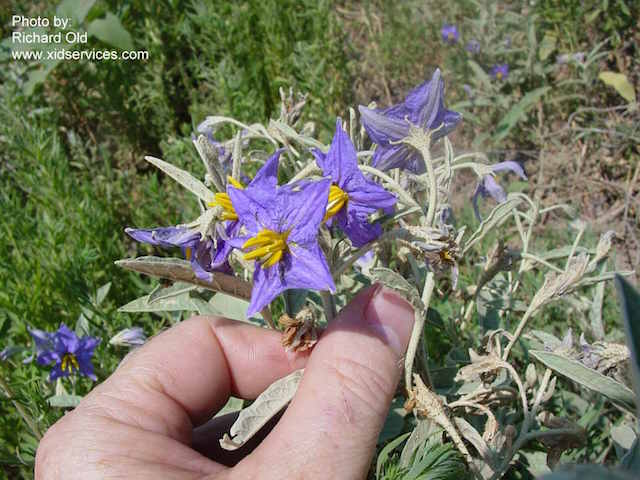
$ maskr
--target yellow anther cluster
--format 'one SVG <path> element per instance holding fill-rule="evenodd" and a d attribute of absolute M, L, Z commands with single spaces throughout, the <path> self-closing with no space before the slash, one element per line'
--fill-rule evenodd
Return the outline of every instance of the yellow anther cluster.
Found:
<path fill-rule="evenodd" d="M 238 218 L 237 214 L 233 206 L 230 198 L 228 194 L 224 192 L 220 192 L 215 194 L 215 200 L 208 204 L 209 207 L 220 206 L 223 208 L 223 212 L 221 216 L 222 220 L 237 220 Z M 244 189 L 244 187 L 241 183 L 229 176 L 227 179 L 228 183 L 239 189 Z"/>
<path fill-rule="evenodd" d="M 79 370 L 79 365 L 77 359 L 75 355 L 71 353 L 68 353 L 63 356 L 61 363 L 61 369 L 63 372 L 67 369 L 70 374 L 75 370 Z"/>
<path fill-rule="evenodd" d="M 329 219 L 335 215 L 344 207 L 348 200 L 348 194 L 336 185 L 331 185 L 329 193 L 328 203 L 324 220 L 325 221 Z"/>
<path fill-rule="evenodd" d="M 244 258 L 248 260 L 254 259 L 262 264 L 263 267 L 271 267 L 281 260 L 284 254 L 287 250 L 287 239 L 289 231 L 281 233 L 266 229 L 262 229 L 256 236 L 251 238 L 244 243 L 242 247 L 244 249 L 252 248 L 254 249 L 244 254 Z"/>

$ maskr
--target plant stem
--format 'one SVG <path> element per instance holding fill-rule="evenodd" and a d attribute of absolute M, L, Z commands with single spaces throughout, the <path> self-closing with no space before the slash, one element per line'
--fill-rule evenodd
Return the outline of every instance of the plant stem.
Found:
<path fill-rule="evenodd" d="M 332 294 L 328 290 L 324 290 L 320 292 L 323 303 L 324 310 L 327 321 L 328 322 L 332 321 L 336 316 L 336 311 L 335 302 Z"/>
<path fill-rule="evenodd" d="M 434 275 L 433 271 L 429 271 L 426 276 L 421 299 L 424 306 L 424 310 L 415 310 L 414 323 L 405 358 L 405 382 L 407 390 L 411 392 L 412 384 L 412 372 L 414 360 L 422 333 L 429 305 L 435 284 Z M 429 376 L 428 369 L 426 374 Z"/>
<path fill-rule="evenodd" d="M 421 209 L 420 205 L 391 177 L 387 175 L 379 170 L 373 167 L 366 165 L 360 165 L 359 167 L 361 171 L 377 176 L 388 184 L 388 187 L 398 194 L 400 198 L 404 203 L 408 205 L 417 207 Z"/>
<path fill-rule="evenodd" d="M 3 377 L 0 374 L 0 387 L 4 392 L 7 397 L 12 403 L 16 409 L 18 413 L 28 426 L 38 441 L 41 441 L 42 435 L 38 427 L 36 422 L 26 411 L 19 402 L 15 400 L 12 392 L 9 386 L 5 381 Z"/>
<path fill-rule="evenodd" d="M 511 350 L 515 344 L 525 327 L 530 317 L 532 316 L 533 311 L 530 306 L 526 311 L 516 329 L 511 339 L 508 344 L 503 353 L 502 360 L 506 361 L 508 357 Z"/>

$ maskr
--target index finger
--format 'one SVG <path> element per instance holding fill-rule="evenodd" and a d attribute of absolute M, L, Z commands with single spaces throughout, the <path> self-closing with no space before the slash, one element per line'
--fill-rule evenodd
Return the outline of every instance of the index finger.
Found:
<path fill-rule="evenodd" d="M 118 420 L 156 432 L 163 433 L 189 444 L 192 428 L 206 421 L 225 404 L 231 394 L 241 398 L 255 398 L 274 381 L 304 366 L 308 355 L 285 352 L 280 342 L 280 333 L 240 322 L 217 317 L 194 317 L 156 336 L 124 362 L 109 379 L 95 389 L 86 400 Z M 119 403 L 125 408 L 118 408 Z"/>

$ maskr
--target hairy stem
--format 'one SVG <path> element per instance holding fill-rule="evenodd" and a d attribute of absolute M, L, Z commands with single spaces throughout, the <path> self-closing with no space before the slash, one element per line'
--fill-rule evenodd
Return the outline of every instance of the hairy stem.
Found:
<path fill-rule="evenodd" d="M 335 302 L 332 294 L 328 291 L 325 290 L 320 292 L 323 303 L 324 311 L 327 321 L 328 322 L 332 321 L 336 315 L 336 311 Z"/>
<path fill-rule="evenodd" d="M 421 299 L 424 306 L 424 311 L 415 310 L 415 319 L 405 358 L 405 382 L 407 390 L 410 391 L 412 387 L 412 376 L 413 364 L 423 330 L 424 324 L 435 284 L 434 273 L 429 271 L 426 277 Z"/>

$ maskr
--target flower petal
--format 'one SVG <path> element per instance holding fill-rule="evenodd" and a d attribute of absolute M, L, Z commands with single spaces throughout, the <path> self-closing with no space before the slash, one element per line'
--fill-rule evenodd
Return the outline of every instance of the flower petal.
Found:
<path fill-rule="evenodd" d="M 327 155 L 317 149 L 312 152 L 316 158 L 316 162 L 323 172 L 323 175 L 331 177 L 332 182 L 342 188 L 344 184 L 351 176 L 359 174 L 362 175 L 358 168 L 356 149 L 345 131 L 342 127 L 342 122 L 339 117 L 336 122 L 336 130 Z"/>
<path fill-rule="evenodd" d="M 336 289 L 324 255 L 316 241 L 311 245 L 304 248 L 300 246 L 290 245 L 290 252 L 287 266 L 284 271 L 284 276 L 286 288 L 295 288 L 319 290 L 328 290 L 335 292 Z"/>
<path fill-rule="evenodd" d="M 391 116 L 385 115 L 363 106 L 358 106 L 361 116 L 361 121 L 367 133 L 373 142 L 382 145 L 386 144 L 390 141 L 398 141 L 406 137 L 409 132 L 409 123 L 403 119 L 398 119 Z"/>
<path fill-rule="evenodd" d="M 307 182 L 301 182 L 297 185 L 280 188 L 278 195 L 278 203 L 282 213 L 282 223 L 279 231 L 290 230 L 289 241 L 305 245 L 315 241 L 319 228 L 324 219 L 331 182 L 330 178 L 317 181 Z"/>

